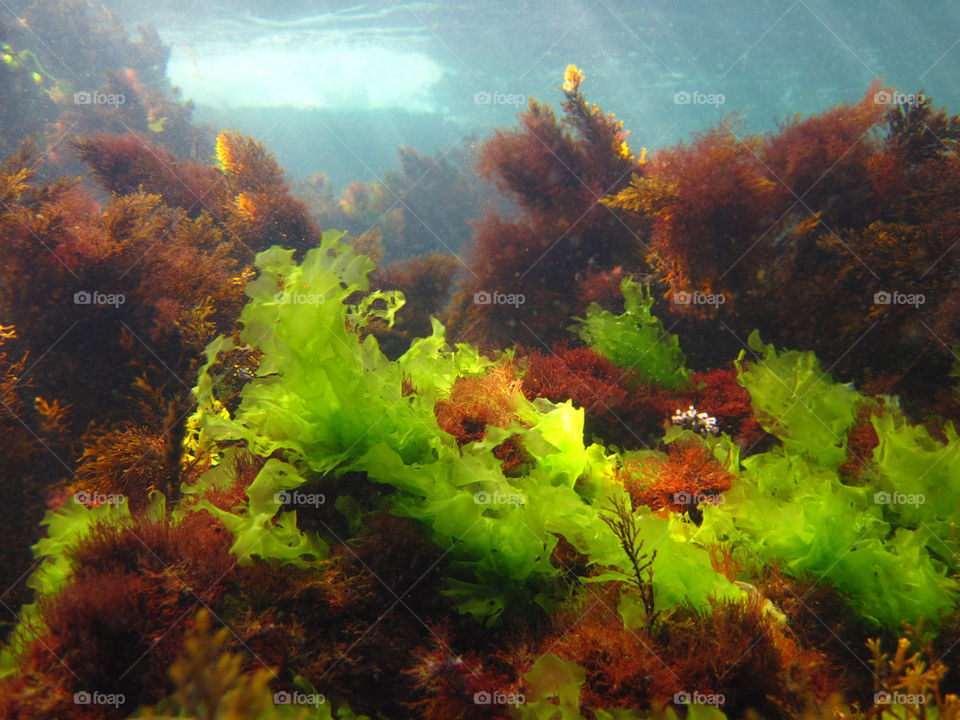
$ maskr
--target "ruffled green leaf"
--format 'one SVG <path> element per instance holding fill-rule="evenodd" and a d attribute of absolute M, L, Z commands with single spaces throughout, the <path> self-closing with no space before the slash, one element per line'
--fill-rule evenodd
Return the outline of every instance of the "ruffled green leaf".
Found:
<path fill-rule="evenodd" d="M 676 389 L 689 387 L 691 375 L 685 366 L 685 358 L 676 335 L 666 332 L 662 322 L 650 311 L 655 301 L 649 289 L 628 278 L 620 284 L 625 303 L 625 312 L 618 316 L 593 303 L 588 307 L 585 319 L 576 318 L 575 324 L 570 329 L 578 334 L 593 349 L 619 366 L 635 370 L 639 376 L 665 388 Z"/>

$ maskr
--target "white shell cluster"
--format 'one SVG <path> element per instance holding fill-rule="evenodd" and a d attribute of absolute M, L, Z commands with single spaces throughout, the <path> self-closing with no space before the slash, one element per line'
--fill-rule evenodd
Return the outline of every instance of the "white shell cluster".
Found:
<path fill-rule="evenodd" d="M 704 412 L 697 412 L 695 405 L 690 405 L 686 412 L 677 409 L 671 419 L 671 423 L 693 431 L 704 436 L 708 434 L 713 435 L 717 435 L 720 431 L 715 417 L 713 417 Z"/>

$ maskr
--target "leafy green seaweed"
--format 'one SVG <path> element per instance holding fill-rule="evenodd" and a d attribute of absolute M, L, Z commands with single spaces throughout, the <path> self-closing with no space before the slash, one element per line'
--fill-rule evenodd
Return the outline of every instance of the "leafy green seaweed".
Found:
<path fill-rule="evenodd" d="M 897 528 L 884 519 L 882 506 L 874 503 L 873 488 L 844 486 L 834 469 L 814 464 L 809 459 L 777 449 L 743 459 L 744 470 L 721 506 L 705 508 L 703 525 L 697 537 L 704 542 L 735 542 L 746 545 L 761 562 L 780 561 L 788 572 L 818 582 L 830 582 L 850 597 L 851 607 L 861 618 L 894 630 L 904 621 L 916 622 L 920 617 L 935 621 L 956 602 L 957 583 L 945 575 L 943 564 L 932 558 L 925 548 L 931 538 L 929 530 Z"/>
<path fill-rule="evenodd" d="M 872 460 L 854 485 L 843 482 L 837 470 L 847 456 L 847 437 L 864 397 L 850 386 L 832 382 L 812 352 L 776 352 L 772 345 L 763 345 L 755 332 L 748 344 L 763 356 L 759 362 L 745 363 L 741 353 L 739 382 L 750 391 L 752 404 L 765 429 L 776 436 L 783 445 L 742 460 L 742 469 L 722 505 L 705 507 L 703 525 L 695 537 L 701 543 L 730 542 L 746 547 L 759 562 L 779 561 L 788 572 L 815 582 L 830 582 L 848 596 L 851 609 L 865 621 L 896 631 L 904 621 L 914 623 L 923 618 L 935 624 L 956 606 L 960 586 L 956 580 L 957 548 L 946 545 L 952 523 L 960 519 L 951 499 L 960 483 L 960 442 L 951 424 L 944 429 L 946 443 L 933 439 L 925 428 L 909 424 L 892 399 L 870 417 L 879 439 Z"/>
<path fill-rule="evenodd" d="M 443 552 L 447 571 L 446 593 L 466 612 L 484 621 L 533 602 L 548 611 L 565 590 L 550 556 L 561 535 L 595 564 L 628 572 L 630 563 L 600 514 L 613 492 L 623 492 L 610 480 L 616 460 L 599 445 L 583 446 L 583 411 L 570 404 L 517 398 L 516 421 L 509 429 L 489 427 L 483 440 L 458 447 L 454 437 L 440 430 L 433 410 L 437 400 L 448 395 L 456 378 L 483 373 L 494 362 L 467 345 L 447 346 L 442 325 L 434 319 L 431 336 L 419 339 L 394 363 L 385 358 L 373 337 L 359 333 L 374 304 L 350 305 L 351 294 L 368 289 L 366 277 L 374 265 L 341 241 L 341 233 L 327 231 L 319 248 L 307 252 L 299 267 L 289 252 L 269 249 L 255 259 L 261 274 L 248 289 L 250 301 L 242 313 L 240 341 L 263 354 L 255 378 L 242 389 L 240 403 L 232 416 L 217 395 L 218 384 L 212 374 L 219 353 L 233 349 L 233 342 L 222 337 L 210 344 L 196 390 L 200 410 L 192 423 L 202 443 L 241 442 L 262 456 L 271 458 L 248 490 L 248 506 L 225 511 L 200 503 L 223 520 L 235 534 L 234 553 L 307 565 L 326 551 L 322 541 L 298 530 L 291 512 L 278 518 L 273 494 L 334 473 L 359 472 L 398 491 L 391 496 L 392 512 L 419 520 Z M 709 594 L 738 592 L 712 569 L 708 554 L 672 532 L 666 520 L 644 517 L 643 531 L 649 547 L 659 550 L 654 567 L 658 603 L 668 606 L 686 599 L 703 606 Z M 513 434 L 519 437 L 531 460 L 519 477 L 505 476 L 493 449 Z M 377 310 L 388 323 L 403 298 L 384 294 L 387 310 Z M 296 288 L 298 294 L 319 299 L 310 303 L 284 302 L 285 288 Z M 404 381 L 417 390 L 403 394 Z"/>
<path fill-rule="evenodd" d="M 738 381 L 750 394 L 754 411 L 764 430 L 777 436 L 788 451 L 807 455 L 816 462 L 837 468 L 846 458 L 846 436 L 854 422 L 857 407 L 864 399 L 852 386 L 834 383 L 828 373 L 824 372 L 813 352 L 786 351 L 778 354 L 772 345 L 764 345 L 755 330 L 748 339 L 748 346 L 763 357 L 756 362 L 743 363 L 746 351 L 740 352 Z"/>
<path fill-rule="evenodd" d="M 663 387 L 673 389 L 684 388 L 690 385 L 690 374 L 685 365 L 685 357 L 680 347 L 678 337 L 666 331 L 661 320 L 651 312 L 654 300 L 649 288 L 626 277 L 621 284 L 625 307 L 624 313 L 617 315 L 601 308 L 596 302 L 587 307 L 586 319 L 575 318 L 575 324 L 570 328 L 593 349 L 621 367 L 634 369 L 641 378 L 649 380 Z"/>

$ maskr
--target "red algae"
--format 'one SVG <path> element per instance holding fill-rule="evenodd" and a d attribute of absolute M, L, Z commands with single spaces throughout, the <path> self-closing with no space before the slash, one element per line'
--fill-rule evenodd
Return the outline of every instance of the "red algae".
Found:
<path fill-rule="evenodd" d="M 718 504 L 723 502 L 722 494 L 732 487 L 734 476 L 715 459 L 710 448 L 698 443 L 679 440 L 669 444 L 666 458 L 653 458 L 643 461 L 628 461 L 618 473 L 618 478 L 630 495 L 635 507 L 646 506 L 653 510 L 667 509 L 679 513 L 688 513 L 690 517 L 699 520 L 703 514 L 698 505 L 705 503 Z"/>

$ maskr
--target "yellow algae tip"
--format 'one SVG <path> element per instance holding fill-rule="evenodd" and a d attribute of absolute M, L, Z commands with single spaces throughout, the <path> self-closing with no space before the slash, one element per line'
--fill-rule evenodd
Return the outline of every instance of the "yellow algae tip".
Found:
<path fill-rule="evenodd" d="M 230 170 L 234 159 L 234 155 L 231 140 L 226 132 L 221 132 L 217 138 L 215 154 L 218 161 L 222 169 L 226 172 Z"/>
<path fill-rule="evenodd" d="M 562 88 L 565 93 L 577 93 L 580 83 L 584 80 L 584 75 L 582 71 L 574 65 L 570 63 L 567 67 L 564 74 L 564 82 Z"/>
<path fill-rule="evenodd" d="M 156 120 L 148 123 L 148 126 L 151 131 L 158 133 L 163 132 L 165 124 L 168 119 L 166 115 Z"/>
<path fill-rule="evenodd" d="M 238 212 L 251 222 L 256 222 L 258 215 L 258 208 L 253 195 L 244 192 L 239 194 L 236 198 L 235 205 Z"/>

